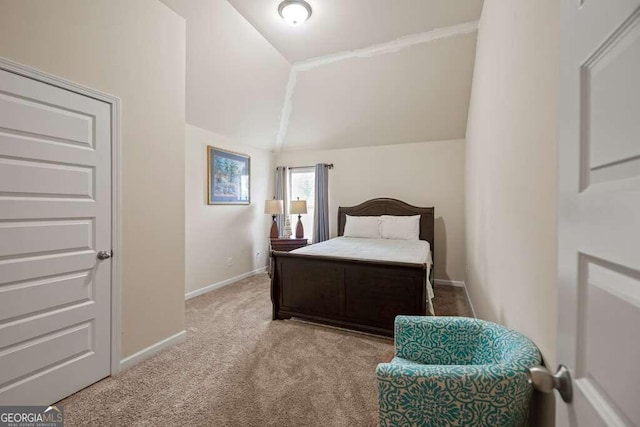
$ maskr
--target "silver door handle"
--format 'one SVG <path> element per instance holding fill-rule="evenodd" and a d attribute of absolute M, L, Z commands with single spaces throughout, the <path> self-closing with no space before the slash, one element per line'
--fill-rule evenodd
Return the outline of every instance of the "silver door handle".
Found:
<path fill-rule="evenodd" d="M 556 389 L 558 391 L 564 402 L 569 403 L 572 401 L 572 383 L 569 370 L 563 365 L 560 364 L 555 375 L 545 367 L 541 366 L 536 366 L 528 369 L 528 373 L 529 383 L 532 384 L 535 389 L 542 392 L 549 393 Z"/>
<path fill-rule="evenodd" d="M 97 253 L 97 257 L 99 260 L 103 260 L 108 259 L 112 257 L 112 251 L 100 251 Z"/>

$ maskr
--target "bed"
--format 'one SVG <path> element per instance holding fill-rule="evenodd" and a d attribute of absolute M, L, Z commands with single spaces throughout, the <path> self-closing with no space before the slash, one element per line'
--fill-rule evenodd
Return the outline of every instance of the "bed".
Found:
<path fill-rule="evenodd" d="M 297 318 L 384 336 L 393 336 L 394 319 L 398 314 L 415 315 L 428 315 L 430 311 L 432 268 L 434 256 L 434 208 L 413 206 L 399 200 L 387 198 L 377 198 L 352 207 L 340 207 L 338 211 L 338 239 L 331 239 L 341 247 L 341 253 L 336 256 L 332 248 L 321 249 L 325 242 L 290 252 L 272 251 L 273 269 L 271 280 L 271 296 L 273 307 L 273 320 Z M 408 248 L 409 258 L 386 257 L 376 254 L 376 249 L 367 250 L 371 256 L 362 256 L 363 251 L 357 247 L 350 247 L 343 237 L 347 216 L 378 216 L 383 215 L 406 216 L 420 215 L 419 238 L 428 249 L 428 257 L 412 257 Z"/>

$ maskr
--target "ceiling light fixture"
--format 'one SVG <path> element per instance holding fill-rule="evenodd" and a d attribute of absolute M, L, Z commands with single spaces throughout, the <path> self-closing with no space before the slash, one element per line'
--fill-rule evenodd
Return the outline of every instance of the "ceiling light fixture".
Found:
<path fill-rule="evenodd" d="M 312 10 L 309 4 L 303 0 L 285 0 L 278 6 L 278 12 L 285 22 L 291 25 L 296 26 L 301 24 L 307 20 L 312 14 Z"/>

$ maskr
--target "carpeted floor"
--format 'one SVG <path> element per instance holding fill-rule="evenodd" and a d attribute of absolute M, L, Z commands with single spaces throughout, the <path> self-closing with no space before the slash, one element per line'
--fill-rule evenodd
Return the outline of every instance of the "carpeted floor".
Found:
<path fill-rule="evenodd" d="M 263 273 L 193 299 L 186 303 L 187 340 L 113 377 L 107 378 L 63 400 L 66 425 L 197 425 L 220 426 L 375 426 L 377 404 L 375 367 L 379 362 L 388 361 L 393 357 L 393 344 L 391 340 L 294 321 L 272 321 L 268 277 Z M 436 286 L 435 310 L 438 315 L 470 315 L 463 288 Z"/>

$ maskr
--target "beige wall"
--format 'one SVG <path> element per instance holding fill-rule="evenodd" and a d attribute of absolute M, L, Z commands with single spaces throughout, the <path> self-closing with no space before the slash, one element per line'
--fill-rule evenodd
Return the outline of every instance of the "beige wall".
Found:
<path fill-rule="evenodd" d="M 467 284 L 472 301 L 479 317 L 499 322 L 522 332 L 534 340 L 551 366 L 555 366 L 557 313 L 556 276 L 557 118 L 557 99 L 559 67 L 559 4 L 553 0 L 515 0 L 509 1 L 485 0 L 480 26 L 467 134 L 466 212 L 467 248 Z"/>
<path fill-rule="evenodd" d="M 186 162 L 187 166 L 186 187 L 186 293 L 265 267 L 268 257 L 268 236 L 271 217 L 264 214 L 264 201 L 272 197 L 274 182 L 274 166 L 271 152 L 242 145 L 225 137 L 188 124 L 186 130 Z M 251 205 L 207 205 L 207 149 L 208 145 L 245 154 L 251 156 Z M 227 265 L 228 258 L 232 258 L 232 266 Z M 256 257 L 256 252 L 260 252 L 260 258 Z"/>
<path fill-rule="evenodd" d="M 123 219 L 122 356 L 128 356 L 184 329 L 184 210 L 185 20 L 157 0 L 60 0 L 52 1 L 30 0 L 1 0 L 0 5 L 0 56 L 19 62 L 119 97 L 122 101 Z"/>
<path fill-rule="evenodd" d="M 337 236 L 337 211 L 339 206 L 352 206 L 375 197 L 389 197 L 396 198 L 417 206 L 434 206 L 436 215 L 435 232 L 435 279 L 464 281 L 464 159 L 465 145 L 464 140 L 432 142 L 318 151 L 290 151 L 279 153 L 276 157 L 277 166 L 307 166 L 319 163 L 333 163 L 335 167 L 329 174 L 329 212 L 331 236 Z"/>
<path fill-rule="evenodd" d="M 265 199 L 271 199 L 274 177 L 271 148 L 275 139 L 290 65 L 274 47 L 226 0 L 161 0 L 186 19 L 187 42 L 186 53 L 186 153 L 185 260 L 186 264 L 185 293 L 190 297 L 196 291 L 254 271 L 266 265 L 268 257 L 268 217 L 263 212 Z M 206 149 L 207 145 L 251 155 L 251 205 L 206 205 Z M 227 265 L 230 257 L 233 265 Z"/>

